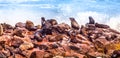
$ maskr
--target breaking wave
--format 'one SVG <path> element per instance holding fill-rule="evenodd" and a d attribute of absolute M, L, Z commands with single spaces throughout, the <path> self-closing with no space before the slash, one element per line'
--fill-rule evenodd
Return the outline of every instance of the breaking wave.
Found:
<path fill-rule="evenodd" d="M 26 1 L 28 0 L 24 1 L 25 0 L 19 1 L 15 1 L 9 0 L 5 1 L 7 2 L 6 4 L 4 0 L 2 1 L 0 1 L 0 22 L 3 23 L 5 22 L 10 24 L 13 25 L 17 22 L 25 22 L 26 20 L 30 20 L 34 22 L 36 25 L 39 24 L 40 24 L 40 17 L 46 17 L 44 18 L 48 19 L 52 18 L 57 19 L 58 22 L 60 23 L 64 22 L 68 24 L 70 24 L 69 17 L 74 17 L 80 25 L 83 25 L 88 22 L 88 17 L 91 16 L 95 19 L 95 21 L 99 23 L 103 23 L 108 25 L 112 28 L 120 31 L 120 20 L 119 22 L 120 16 L 120 8 L 118 8 L 120 5 L 120 0 L 70 0 L 66 0 L 62 2 L 61 0 L 57 1 L 59 0 L 48 0 L 48 2 L 43 0 L 37 0 L 33 1 L 35 0 Z M 49 2 L 51 3 L 48 3 Z"/>

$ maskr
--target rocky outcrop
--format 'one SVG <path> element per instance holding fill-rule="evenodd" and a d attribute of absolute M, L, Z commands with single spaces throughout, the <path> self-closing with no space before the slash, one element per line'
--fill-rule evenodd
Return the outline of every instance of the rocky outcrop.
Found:
<path fill-rule="evenodd" d="M 94 19 L 90 16 L 89 18 L 89 22 L 84 25 L 79 25 L 77 21 L 74 18 L 70 18 L 71 22 L 71 26 L 65 23 L 59 23 L 54 19 L 45 20 L 45 19 L 43 16 L 41 19 L 41 25 L 38 25 L 36 27 L 32 21 L 26 21 L 26 23 L 24 23 L 20 22 L 16 23 L 15 27 L 12 27 L 11 25 L 4 23 L 0 25 L 0 58 L 98 58 L 119 58 L 120 52 L 120 32 L 117 31 L 112 29 L 107 25 L 98 23 L 96 23 Z"/>

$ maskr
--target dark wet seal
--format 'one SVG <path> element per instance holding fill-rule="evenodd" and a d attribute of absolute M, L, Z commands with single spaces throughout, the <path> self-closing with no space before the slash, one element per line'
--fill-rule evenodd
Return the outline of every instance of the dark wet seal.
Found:
<path fill-rule="evenodd" d="M 38 32 L 35 32 L 33 41 L 35 39 L 39 42 L 41 42 L 43 40 L 42 35 L 40 31 L 36 31 Z"/>
<path fill-rule="evenodd" d="M 75 19 L 71 17 L 72 18 L 69 18 L 71 22 L 71 27 L 78 30 L 79 29 L 79 25 Z"/>
<path fill-rule="evenodd" d="M 70 46 L 69 45 L 70 49 L 77 51 L 79 51 L 81 49 L 75 46 Z"/>
<path fill-rule="evenodd" d="M 42 50 L 48 50 L 48 46 L 46 45 L 39 45 L 39 49 Z"/>
<path fill-rule="evenodd" d="M 42 27 L 41 25 L 42 28 L 45 24 L 45 18 L 43 17 L 41 17 L 41 23 Z"/>
<path fill-rule="evenodd" d="M 51 26 L 52 26 L 50 22 L 45 20 L 45 18 L 43 16 L 41 19 L 42 29 L 41 27 L 42 31 L 42 35 L 47 35 L 50 34 L 48 35 L 52 34 L 52 30 Z"/>
<path fill-rule="evenodd" d="M 107 25 L 103 24 L 95 23 L 95 26 L 99 28 L 111 28 Z"/>
<path fill-rule="evenodd" d="M 49 45 L 51 49 L 59 48 L 58 47 L 58 45 L 56 44 L 51 44 Z"/>
<path fill-rule="evenodd" d="M 120 58 L 120 50 L 115 50 L 112 55 L 111 58 Z"/>
<path fill-rule="evenodd" d="M 94 19 L 90 16 L 89 17 L 89 24 L 95 24 L 95 23 Z"/>

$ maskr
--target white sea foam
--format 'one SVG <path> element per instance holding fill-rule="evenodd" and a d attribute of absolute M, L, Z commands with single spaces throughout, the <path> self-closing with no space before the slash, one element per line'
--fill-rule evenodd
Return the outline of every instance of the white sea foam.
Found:
<path fill-rule="evenodd" d="M 120 8 L 118 8 L 120 5 L 119 0 L 111 0 L 113 1 L 109 0 L 69 0 L 71 1 L 65 0 L 64 2 L 56 0 L 46 0 L 48 1 L 40 0 L 22 0 L 18 1 L 14 0 L 9 0 L 3 1 L 5 0 L 0 0 L 0 23 L 4 23 L 5 22 L 12 25 L 15 25 L 16 22 L 25 22 L 26 20 L 30 20 L 34 22 L 36 26 L 37 25 L 40 24 L 40 19 L 41 17 L 45 17 L 47 19 L 53 18 L 58 19 L 56 20 L 60 23 L 64 22 L 70 25 L 70 22 L 69 17 L 74 17 L 79 24 L 82 25 L 83 25 L 89 21 L 88 17 L 91 16 L 94 18 L 96 22 L 110 25 L 111 28 L 115 29 L 120 31 L 120 28 L 117 26 L 120 26 L 120 20 L 119 22 L 120 16 Z M 43 4 L 40 3 L 43 2 Z M 8 3 L 5 3 L 6 2 Z M 51 3 L 48 3 L 49 2 Z M 34 4 L 31 4 L 32 3 Z"/>

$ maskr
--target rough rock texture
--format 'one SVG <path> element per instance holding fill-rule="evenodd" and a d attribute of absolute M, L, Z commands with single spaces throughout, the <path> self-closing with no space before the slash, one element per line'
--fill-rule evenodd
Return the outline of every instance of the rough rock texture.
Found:
<path fill-rule="evenodd" d="M 44 20 L 46 19 L 43 16 L 41 19 L 41 25 L 38 25 L 36 27 L 32 21 L 26 21 L 26 23 L 24 23 L 20 22 L 16 23 L 15 27 L 12 27 L 11 25 L 4 23 L 3 22 L 0 26 L 0 58 L 119 58 L 120 56 L 120 32 L 117 31 L 112 29 L 107 25 L 98 23 L 97 24 L 91 16 L 89 18 L 89 22 L 84 25 L 79 25 L 77 21 L 73 18 L 70 19 L 74 19 L 74 22 L 71 21 L 71 28 L 68 24 L 64 23 L 59 23 L 59 25 L 55 19 Z"/>

